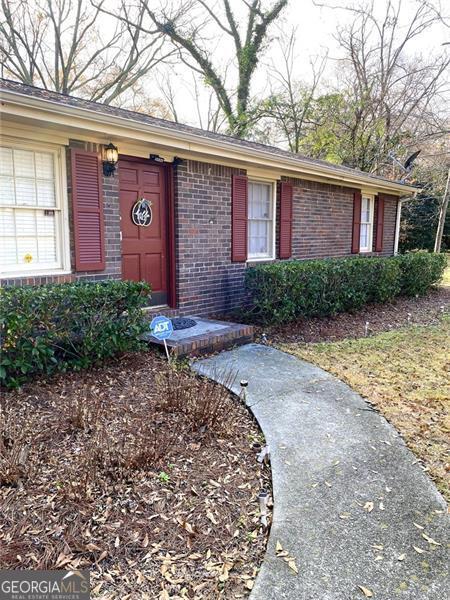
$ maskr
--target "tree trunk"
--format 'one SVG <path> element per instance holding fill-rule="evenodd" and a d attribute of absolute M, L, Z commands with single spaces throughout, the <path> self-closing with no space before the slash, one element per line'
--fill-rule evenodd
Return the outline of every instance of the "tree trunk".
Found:
<path fill-rule="evenodd" d="M 438 224 L 436 235 L 434 248 L 434 252 L 438 253 L 441 251 L 441 247 L 444 228 L 447 211 L 450 198 L 450 170 L 449 168 L 447 178 L 446 185 L 440 209 Z"/>

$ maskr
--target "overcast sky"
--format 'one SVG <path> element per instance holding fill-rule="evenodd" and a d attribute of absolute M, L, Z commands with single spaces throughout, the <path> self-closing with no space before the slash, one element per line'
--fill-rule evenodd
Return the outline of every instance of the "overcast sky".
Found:
<path fill-rule="evenodd" d="M 336 8 L 330 8 L 330 5 L 343 6 L 346 1 L 326 0 L 291 0 L 279 24 L 271 29 L 271 34 L 275 39 L 263 58 L 253 83 L 252 92 L 259 96 L 270 90 L 268 65 L 280 63 L 281 52 L 280 45 L 289 34 L 292 28 L 296 28 L 295 77 L 308 83 L 311 78 L 310 59 L 328 55 L 325 79 L 332 82 L 338 71 L 340 52 L 334 37 L 339 26 L 344 26 L 353 16 L 347 11 Z M 177 107 L 181 121 L 197 125 L 195 94 L 193 90 L 191 74 L 186 66 L 178 64 L 166 70 L 174 87 Z M 410 44 L 410 52 L 427 54 L 443 51 L 443 41 L 450 41 L 450 29 L 441 24 L 434 27 Z M 233 49 L 230 41 L 219 36 L 216 27 L 211 32 L 211 50 L 216 61 L 220 56 L 225 64 Z M 402 13 L 405 23 L 417 9 L 418 0 L 402 0 Z M 209 91 L 200 83 L 201 108 L 205 111 Z M 236 14 L 245 10 L 244 0 L 230 0 Z M 383 15 L 388 0 L 373 0 L 376 11 Z M 441 4 L 441 12 L 450 20 L 450 2 Z M 266 0 L 266 5 L 273 4 L 274 0 Z M 216 6 L 216 0 L 211 0 L 211 6 Z M 434 4 L 439 7 L 439 0 L 435 0 Z"/>

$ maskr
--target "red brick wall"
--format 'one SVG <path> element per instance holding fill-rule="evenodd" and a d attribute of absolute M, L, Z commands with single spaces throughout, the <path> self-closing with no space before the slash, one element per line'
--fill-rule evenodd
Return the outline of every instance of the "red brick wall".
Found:
<path fill-rule="evenodd" d="M 353 190 L 345 187 L 296 179 L 285 179 L 293 184 L 293 258 L 304 259 L 346 256 L 351 254 L 353 207 Z M 385 196 L 385 215 L 383 241 L 383 251 L 373 255 L 393 255 L 397 204 L 396 197 Z"/>
<path fill-rule="evenodd" d="M 231 177 L 233 173 L 246 173 L 237 169 L 192 161 L 186 161 L 178 166 L 175 176 L 176 230 L 177 295 L 180 312 L 201 315 L 219 313 L 238 307 L 243 298 L 245 265 L 231 262 Z M 293 227 L 293 259 L 304 259 L 351 256 L 351 248 L 353 208 L 353 189 L 296 179 L 286 179 L 294 185 Z M 386 197 L 383 251 L 380 255 L 393 254 L 397 204 L 396 197 Z"/>
<path fill-rule="evenodd" d="M 41 285 L 51 283 L 66 283 L 74 281 L 75 278 L 73 274 L 67 274 L 65 275 L 52 275 L 50 276 L 40 275 L 24 277 L 4 278 L 0 280 L 0 286 L 13 286 L 18 287 L 26 285 Z"/>
<path fill-rule="evenodd" d="M 384 195 L 385 204 L 384 213 L 383 247 L 383 251 L 378 253 L 374 252 L 375 255 L 384 255 L 388 256 L 393 254 L 394 250 L 395 236 L 395 230 L 397 215 L 398 201 L 397 197 L 393 196 Z M 375 221 L 374 226 L 376 231 L 377 220 L 376 217 L 376 204 L 375 207 Z"/>
<path fill-rule="evenodd" d="M 239 169 L 191 161 L 184 161 L 176 167 L 175 180 L 176 244 L 177 296 L 180 313 L 204 315 L 226 311 L 238 305 L 243 296 L 243 281 L 245 264 L 231 262 L 231 179 L 233 173 L 246 173 Z"/>

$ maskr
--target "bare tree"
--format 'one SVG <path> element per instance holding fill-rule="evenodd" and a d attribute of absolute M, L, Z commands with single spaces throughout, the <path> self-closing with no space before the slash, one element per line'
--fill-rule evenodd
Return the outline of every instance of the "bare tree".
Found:
<path fill-rule="evenodd" d="M 210 131 L 219 132 L 226 128 L 226 117 L 218 103 L 214 90 L 209 87 L 206 91 L 207 97 L 205 101 L 202 97 L 202 91 L 204 94 L 205 91 L 199 81 L 199 77 L 196 73 L 192 73 L 192 78 L 193 82 L 192 93 L 195 103 L 198 122 L 201 128 Z"/>
<path fill-rule="evenodd" d="M 329 102 L 329 113 L 324 115 L 323 122 L 329 123 L 332 134 L 330 138 L 342 162 L 366 171 L 381 172 L 388 167 L 390 150 L 405 155 L 423 139 L 445 130 L 444 123 L 449 89 L 448 72 L 450 60 L 446 47 L 436 53 L 431 52 L 426 56 L 411 52 L 413 43 L 442 19 L 430 3 L 416 2 L 414 10 L 409 16 L 403 13 L 401 0 L 387 0 L 384 12 L 380 17 L 380 4 L 373 1 L 343 8 L 353 16 L 349 25 L 338 28 L 337 39 L 344 56 L 338 63 L 339 82 L 335 93 L 340 95 L 339 102 Z"/>
<path fill-rule="evenodd" d="M 296 43 L 296 31 L 295 27 L 287 38 L 280 36 L 281 61 L 272 62 L 268 69 L 271 76 L 271 88 L 269 97 L 262 102 L 260 106 L 261 114 L 263 115 L 262 126 L 268 121 L 270 142 L 287 144 L 291 152 L 300 153 L 302 141 L 307 134 L 312 123 L 313 106 L 326 63 L 327 57 L 323 56 L 310 59 L 311 73 L 311 80 L 307 83 L 303 83 L 296 80 L 294 76 L 294 68 L 298 58 L 295 53 Z"/>
<path fill-rule="evenodd" d="M 106 0 L 100 0 L 96 7 L 87 0 L 0 0 L 2 11 L 0 22 L 0 52 L 3 76 L 10 77 L 31 85 L 35 85 L 67 94 L 75 94 L 108 104 L 133 87 L 144 76 L 152 69 L 173 54 L 174 50 L 167 47 L 163 35 L 156 27 L 145 32 L 140 28 L 145 15 L 143 8 L 135 9 L 123 4 L 121 14 L 124 18 L 119 21 L 111 19 L 106 24 L 101 10 Z M 127 22 L 132 20 L 135 25 L 131 27 Z"/>
<path fill-rule="evenodd" d="M 442 0 L 423 0 L 426 5 L 433 11 L 434 11 L 436 15 L 444 27 L 450 30 L 450 13 L 444 14 L 442 7 Z M 443 45 L 450 45 L 450 37 L 448 41 L 443 42 Z M 443 5 L 446 5 L 445 1 Z"/>
<path fill-rule="evenodd" d="M 161 94 L 165 101 L 165 102 L 169 109 L 171 116 L 171 120 L 178 123 L 179 121 L 178 111 L 175 91 L 171 77 L 168 73 L 164 73 L 160 79 L 158 86 Z"/>
<path fill-rule="evenodd" d="M 171 121 L 175 121 L 175 119 L 171 108 L 163 97 L 153 95 L 150 97 L 139 85 L 137 88 L 134 86 L 130 94 L 127 94 L 127 106 L 131 107 L 132 110 L 150 115 L 157 118 Z"/>
<path fill-rule="evenodd" d="M 194 71 L 199 74 L 214 91 L 220 108 L 227 117 L 229 131 L 238 137 L 244 137 L 252 122 L 250 106 L 251 94 L 251 82 L 263 51 L 268 42 L 268 32 L 270 25 L 276 21 L 289 0 L 277 0 L 266 9 L 263 0 L 241 0 L 242 4 L 241 10 L 245 10 L 246 14 L 245 20 L 238 18 L 233 11 L 230 0 L 218 0 L 212 4 L 206 0 L 173 0 L 159 5 L 158 9 L 153 8 L 154 3 L 147 0 L 138 0 L 140 8 L 148 18 L 148 25 L 121 14 L 114 15 L 130 26 L 148 33 L 154 28 L 169 39 L 179 52 L 180 59 Z M 234 48 L 233 56 L 237 73 L 236 81 L 231 86 L 225 75 L 218 51 L 214 62 L 211 50 L 211 45 L 217 42 L 218 35 L 222 36 L 220 40 L 221 46 L 225 43 L 222 38 L 230 42 Z M 115 14 L 102 6 L 101 10 L 110 14 Z M 126 1 L 122 0 L 122 12 Z"/>
<path fill-rule="evenodd" d="M 174 83 L 170 74 L 165 73 L 158 84 L 161 95 L 170 111 L 171 117 L 175 122 L 179 122 L 179 115 L 180 105 L 185 101 L 186 95 L 190 96 L 195 107 L 195 112 L 196 120 L 192 118 L 190 121 L 204 130 L 217 132 L 222 131 L 226 128 L 226 118 L 217 101 L 214 91 L 199 78 L 198 74 L 194 72 L 189 72 L 190 77 L 186 80 L 177 75 L 177 89 L 175 89 Z"/>

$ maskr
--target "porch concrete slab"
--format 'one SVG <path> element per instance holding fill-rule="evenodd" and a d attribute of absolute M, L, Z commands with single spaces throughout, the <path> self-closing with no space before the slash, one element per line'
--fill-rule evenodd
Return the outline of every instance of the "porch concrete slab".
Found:
<path fill-rule="evenodd" d="M 173 332 L 170 339 L 173 341 L 179 341 L 187 338 L 195 336 L 208 334 L 214 332 L 228 328 L 228 323 L 221 323 L 214 321 L 193 316 L 192 319 L 196 321 L 196 325 L 192 327 L 187 329 L 177 330 Z"/>
<path fill-rule="evenodd" d="M 260 424 L 270 447 L 274 497 L 273 522 L 266 556 L 251 595 L 251 600 L 362 600 L 365 596 L 360 586 L 371 591 L 373 600 L 433 600 L 450 598 L 449 564 L 448 557 L 450 525 L 445 501 L 397 432 L 385 419 L 345 384 L 319 368 L 270 347 L 254 344 L 249 344 L 192 364 L 196 371 L 218 381 L 229 381 L 230 372 L 236 375 L 231 388 L 237 394 L 240 390 L 239 381 L 245 379 L 249 381 L 247 403 Z M 277 541 L 295 558 L 299 573 L 295 574 L 275 550 Z"/>
<path fill-rule="evenodd" d="M 174 331 L 171 336 L 166 342 L 172 353 L 177 356 L 197 355 L 222 350 L 235 345 L 243 344 L 253 341 L 254 331 L 252 326 L 244 324 L 222 321 L 189 315 L 188 317 L 196 321 L 196 325 L 190 328 Z M 143 339 L 154 345 L 163 346 L 163 342 L 157 339 L 149 333 L 143 335 Z"/>

